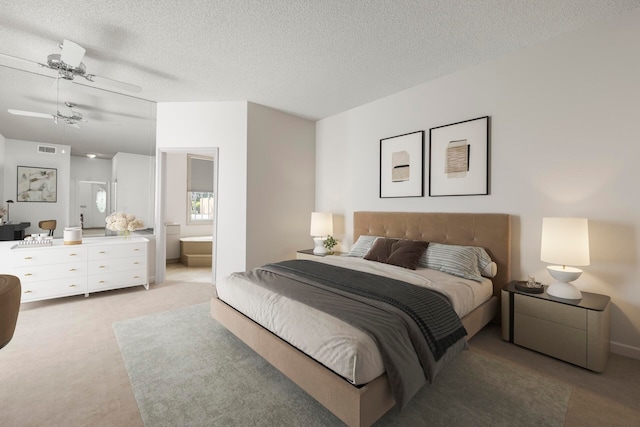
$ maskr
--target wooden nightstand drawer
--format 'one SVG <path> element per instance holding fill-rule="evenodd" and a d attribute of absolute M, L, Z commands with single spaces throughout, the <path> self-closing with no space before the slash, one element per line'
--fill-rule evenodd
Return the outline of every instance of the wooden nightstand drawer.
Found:
<path fill-rule="evenodd" d="M 514 315 L 514 343 L 549 355 L 583 367 L 587 367 L 587 335 L 586 330 L 573 328 L 536 317 L 520 314 L 516 312 Z"/>
<path fill-rule="evenodd" d="M 581 308 L 530 297 L 516 293 L 515 298 L 514 312 L 541 319 L 582 330 L 586 330 L 587 326 L 587 311 Z"/>

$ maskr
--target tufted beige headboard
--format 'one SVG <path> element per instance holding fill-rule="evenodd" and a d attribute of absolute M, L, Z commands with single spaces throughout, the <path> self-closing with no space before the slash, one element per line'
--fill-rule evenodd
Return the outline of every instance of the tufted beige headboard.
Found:
<path fill-rule="evenodd" d="M 354 212 L 354 243 L 360 235 L 369 235 L 463 245 L 479 246 L 485 248 L 489 254 L 498 266 L 498 273 L 493 279 L 494 295 L 500 298 L 500 291 L 511 279 L 511 222 L 509 214 L 458 213 L 375 212 Z"/>

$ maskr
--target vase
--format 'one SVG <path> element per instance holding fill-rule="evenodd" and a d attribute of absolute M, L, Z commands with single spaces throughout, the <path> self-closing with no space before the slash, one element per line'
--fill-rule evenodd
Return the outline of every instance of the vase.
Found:
<path fill-rule="evenodd" d="M 131 238 L 131 232 L 128 230 L 123 230 L 125 231 L 120 232 L 120 234 L 123 238 L 125 240 L 130 240 Z"/>

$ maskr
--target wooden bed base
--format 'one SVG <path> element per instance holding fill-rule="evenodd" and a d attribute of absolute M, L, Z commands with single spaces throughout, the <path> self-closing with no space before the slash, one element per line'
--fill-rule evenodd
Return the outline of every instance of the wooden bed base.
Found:
<path fill-rule="evenodd" d="M 363 386 L 357 387 L 264 328 L 214 296 L 211 303 L 211 316 L 350 427 L 370 426 L 395 405 L 386 373 Z M 499 301 L 500 291 L 508 282 L 510 275 L 510 216 L 503 214 L 460 214 L 426 213 L 355 212 L 354 217 L 354 241 L 361 234 L 403 238 L 453 244 L 483 246 L 498 265 L 498 274 L 494 279 L 494 296 L 461 320 L 467 330 L 469 339 L 493 319 L 499 318 Z"/>
<path fill-rule="evenodd" d="M 359 387 L 353 385 L 343 378 L 297 349 L 263 327 L 214 296 L 211 302 L 211 316 L 267 361 L 349 426 L 360 427 L 371 425 L 393 407 L 395 403 L 386 374 L 381 375 L 366 385 Z M 467 340 L 474 335 L 497 314 L 497 299 L 493 297 L 483 305 L 479 307 L 462 320 L 468 332 Z"/>

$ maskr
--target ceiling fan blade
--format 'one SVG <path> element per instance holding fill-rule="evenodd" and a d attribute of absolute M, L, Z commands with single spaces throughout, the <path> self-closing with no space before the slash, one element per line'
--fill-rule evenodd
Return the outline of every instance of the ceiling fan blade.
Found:
<path fill-rule="evenodd" d="M 88 74 L 84 76 L 89 81 L 103 85 L 121 89 L 126 91 L 138 93 L 142 91 L 142 88 L 139 86 L 131 84 L 108 78 L 92 74 Z"/>
<path fill-rule="evenodd" d="M 61 55 L 60 60 L 66 64 L 72 67 L 78 67 L 84 56 L 86 49 L 85 49 L 76 43 L 65 39 L 62 44 L 62 51 Z"/>
<path fill-rule="evenodd" d="M 10 114 L 17 115 L 32 117 L 42 118 L 53 119 L 56 117 L 55 115 L 42 113 L 32 112 L 20 110 L 11 109 L 7 109 Z"/>

